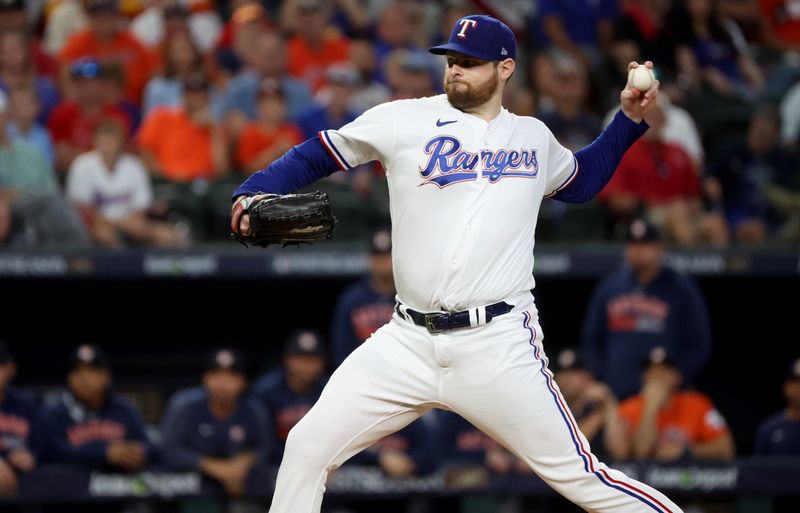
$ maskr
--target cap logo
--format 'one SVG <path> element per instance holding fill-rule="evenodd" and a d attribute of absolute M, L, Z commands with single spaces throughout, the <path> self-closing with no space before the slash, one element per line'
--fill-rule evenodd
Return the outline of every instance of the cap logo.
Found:
<path fill-rule="evenodd" d="M 84 345 L 79 348 L 78 353 L 78 359 L 83 362 L 91 362 L 95 357 L 94 350 L 89 345 Z"/>
<path fill-rule="evenodd" d="M 232 367 L 235 357 L 230 351 L 224 350 L 218 353 L 216 359 L 218 365 L 223 368 L 227 368 Z"/>
<path fill-rule="evenodd" d="M 637 219 L 631 227 L 631 233 L 634 238 L 638 239 L 642 238 L 645 234 L 647 228 L 643 221 Z"/>
<path fill-rule="evenodd" d="M 658 364 L 662 363 L 667 359 L 667 355 L 666 350 L 662 347 L 656 347 L 651 350 L 650 355 L 650 359 L 652 363 L 656 363 Z"/>
<path fill-rule="evenodd" d="M 386 251 L 390 248 L 391 242 L 391 237 L 389 233 L 384 231 L 382 231 L 375 234 L 373 238 L 373 246 L 378 249 L 382 251 Z"/>
<path fill-rule="evenodd" d="M 500 54 L 504 56 L 508 55 L 508 52 L 505 47 L 502 47 L 501 50 Z"/>
<path fill-rule="evenodd" d="M 456 35 L 461 38 L 466 38 L 466 32 L 468 28 L 472 28 L 477 26 L 477 21 L 470 19 L 463 18 L 458 22 L 461 26 L 461 30 Z"/>
<path fill-rule="evenodd" d="M 317 347 L 317 340 L 316 336 L 311 333 L 304 333 L 299 337 L 298 342 L 299 347 L 305 351 L 314 351 Z"/>
<path fill-rule="evenodd" d="M 558 363 L 560 367 L 565 369 L 573 366 L 576 362 L 577 357 L 575 352 L 571 350 L 565 350 L 559 355 L 558 359 Z"/>
<path fill-rule="evenodd" d="M 233 425 L 229 430 L 229 436 L 232 441 L 239 443 L 243 441 L 246 437 L 246 433 L 243 427 L 239 425 Z"/>

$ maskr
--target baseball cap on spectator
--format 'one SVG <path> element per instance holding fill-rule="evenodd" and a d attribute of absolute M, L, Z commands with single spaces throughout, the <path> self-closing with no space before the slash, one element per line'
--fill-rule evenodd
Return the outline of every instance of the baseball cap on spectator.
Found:
<path fill-rule="evenodd" d="M 391 253 L 392 245 L 391 232 L 387 229 L 383 228 L 377 230 L 372 234 L 370 248 L 372 254 L 387 254 Z"/>
<path fill-rule="evenodd" d="M 111 369 L 110 361 L 103 350 L 98 346 L 94 344 L 82 344 L 75 348 L 68 359 L 68 368 L 70 371 L 80 366 L 87 366 L 107 370 Z"/>
<path fill-rule="evenodd" d="M 13 356 L 5 343 L 0 339 L 0 364 L 4 364 L 14 362 Z"/>
<path fill-rule="evenodd" d="M 564 349 L 558 353 L 553 366 L 556 372 L 572 370 L 587 370 L 583 359 L 577 351 L 573 349 Z"/>
<path fill-rule="evenodd" d="M 352 64 L 346 63 L 337 63 L 337 64 L 330 65 L 326 71 L 326 78 L 328 82 L 350 86 L 356 86 L 360 84 L 361 78 L 357 69 Z"/>
<path fill-rule="evenodd" d="M 510 28 L 500 20 L 486 15 L 470 15 L 459 19 L 455 24 L 452 30 L 447 43 L 429 48 L 430 53 L 444 55 L 450 50 L 483 60 L 500 61 L 510 58 L 516 60 L 516 39 Z"/>
<path fill-rule="evenodd" d="M 245 375 L 247 370 L 247 365 L 244 355 L 240 351 L 230 348 L 218 348 L 211 351 L 206 357 L 204 364 L 204 372 L 209 372 L 219 370 L 225 370 Z"/>
<path fill-rule="evenodd" d="M 85 79 L 98 78 L 102 76 L 104 72 L 103 66 L 99 60 L 92 58 L 83 58 L 73 61 L 70 67 L 70 75 L 74 78 L 83 78 Z"/>
<path fill-rule="evenodd" d="M 304 356 L 312 356 L 325 357 L 324 342 L 322 336 L 318 331 L 311 329 L 300 329 L 292 333 L 286 343 L 284 350 L 284 355 L 289 356 L 295 355 Z"/>
<path fill-rule="evenodd" d="M 24 0 L 0 0 L 0 12 L 8 10 L 8 11 L 19 10 L 24 10 L 25 6 L 24 4 Z"/>
<path fill-rule="evenodd" d="M 114 13 L 119 12 L 119 0 L 85 0 L 85 4 L 86 10 L 89 14 L 100 13 Z"/>
<path fill-rule="evenodd" d="M 790 365 L 787 370 L 785 380 L 800 380 L 800 358 L 796 358 Z"/>
<path fill-rule="evenodd" d="M 647 220 L 642 218 L 637 218 L 631 222 L 626 233 L 626 242 L 658 242 L 662 240 L 662 235 L 659 228 Z"/>
<path fill-rule="evenodd" d="M 654 365 L 662 365 L 672 367 L 677 369 L 678 367 L 675 361 L 665 348 L 660 346 L 656 346 L 651 349 L 648 354 L 643 363 L 644 368 Z"/>

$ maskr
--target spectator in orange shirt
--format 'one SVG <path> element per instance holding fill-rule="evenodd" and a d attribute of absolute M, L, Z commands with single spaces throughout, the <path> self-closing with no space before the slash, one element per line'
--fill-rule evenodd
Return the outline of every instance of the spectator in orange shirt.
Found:
<path fill-rule="evenodd" d="M 56 149 L 56 171 L 65 172 L 77 155 L 91 149 L 93 134 L 99 123 L 105 118 L 113 118 L 121 121 L 130 135 L 132 126 L 130 118 L 120 107 L 107 102 L 107 85 L 103 77 L 104 70 L 99 61 L 92 59 L 82 59 L 73 63 L 70 69 L 70 80 L 74 83 L 75 97 L 74 101 L 63 101 L 54 108 L 48 120 L 48 126 Z"/>
<path fill-rule="evenodd" d="M 222 127 L 213 123 L 210 106 L 209 89 L 210 85 L 205 75 L 201 73 L 196 73 L 184 80 L 184 104 L 179 107 L 157 107 L 144 120 L 138 135 L 138 141 L 141 155 L 152 173 L 170 180 L 183 182 L 199 179 L 211 179 L 228 171 L 228 156 L 227 141 Z"/>
<path fill-rule="evenodd" d="M 337 63 L 347 61 L 349 57 L 349 40 L 343 36 L 329 24 L 330 8 L 323 0 L 295 0 L 296 18 L 297 23 L 294 34 L 288 41 L 288 54 L 289 72 L 294 76 L 303 80 L 315 91 L 321 88 L 325 83 L 325 71 L 328 66 Z"/>
<path fill-rule="evenodd" d="M 258 108 L 259 116 L 257 122 L 248 123 L 239 137 L 237 148 L 237 163 L 240 169 L 249 174 L 265 167 L 282 154 L 303 141 L 303 135 L 299 128 L 294 124 L 287 122 L 287 109 L 284 93 L 278 79 L 268 78 L 262 81 L 258 96 Z"/>
<path fill-rule="evenodd" d="M 61 77 L 66 77 L 71 63 L 77 59 L 90 56 L 105 61 L 114 61 L 123 68 L 125 75 L 125 92 L 127 99 L 139 105 L 143 89 L 152 72 L 152 57 L 136 38 L 127 31 L 120 29 L 121 19 L 118 12 L 117 0 L 85 0 L 90 19 L 89 27 L 70 36 L 58 57 L 61 67 Z"/>
<path fill-rule="evenodd" d="M 650 351 L 643 377 L 643 385 L 641 393 L 624 401 L 620 406 L 620 415 L 627 428 L 628 441 L 627 456 L 637 459 L 653 459 L 663 461 L 672 461 L 687 457 L 698 459 L 713 459 L 726 460 L 734 457 L 735 451 L 733 439 L 724 419 L 706 395 L 695 391 L 679 391 L 683 376 L 662 346 Z"/>

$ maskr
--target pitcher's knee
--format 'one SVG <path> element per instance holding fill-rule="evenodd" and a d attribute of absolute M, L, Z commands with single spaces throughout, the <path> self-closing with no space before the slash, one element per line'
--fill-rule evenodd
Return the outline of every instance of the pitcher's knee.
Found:
<path fill-rule="evenodd" d="M 331 454 L 330 450 L 325 443 L 320 440 L 320 432 L 313 432 L 305 428 L 302 421 L 291 429 L 288 435 L 285 447 L 284 458 L 285 461 L 292 460 L 302 462 L 302 465 L 309 470 L 320 471 L 329 465 Z"/>

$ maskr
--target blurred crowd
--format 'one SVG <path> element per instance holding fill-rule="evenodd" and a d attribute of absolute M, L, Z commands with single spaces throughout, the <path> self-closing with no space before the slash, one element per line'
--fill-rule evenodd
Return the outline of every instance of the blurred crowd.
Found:
<path fill-rule="evenodd" d="M 123 394 L 126 383 L 114 384 L 111 359 L 101 346 L 86 343 L 75 347 L 66 363 L 66 386 L 22 390 L 11 385 L 17 371 L 11 347 L 0 343 L 0 494 L 14 494 L 19 475 L 53 463 L 109 472 L 155 469 L 199 472 L 222 493 L 235 499 L 245 493 L 247 482 L 261 468 L 278 466 L 289 434 L 319 398 L 331 372 L 395 315 L 395 289 L 392 271 L 390 232 L 383 227 L 371 235 L 370 271 L 339 294 L 327 334 L 301 326 L 285 340 L 279 364 L 254 377 L 256 356 L 231 347 L 219 347 L 204 356 L 196 382 L 176 391 L 144 416 L 133 404 L 146 405 L 141 394 Z M 760 422 L 751 450 L 737 451 L 734 435 L 722 412 L 695 382 L 710 357 L 712 343 L 706 302 L 695 280 L 670 269 L 664 262 L 665 241 L 662 230 L 644 218 L 637 218 L 626 228 L 624 262 L 597 284 L 585 312 L 581 340 L 552 354 L 545 377 L 553 379 L 596 456 L 605 462 L 642 460 L 664 462 L 728 461 L 736 457 L 800 458 L 800 358 L 775 364 L 775 371 L 782 373 L 785 406 Z M 487 476 L 530 473 L 524 462 L 454 412 L 433 410 L 408 426 L 380 440 L 344 464 L 376 467 L 390 480 L 427 475 L 438 469 L 481 469 Z"/>
<path fill-rule="evenodd" d="M 547 202 L 539 226 L 539 240 L 622 239 L 629 219 L 643 215 L 661 228 L 670 243 L 682 246 L 746 244 L 800 240 L 800 171 L 798 153 L 800 126 L 800 10 L 794 0 L 636 0 L 481 2 L 481 9 L 467 0 L 229 0 L 0 0 L 0 244 L 15 246 L 187 246 L 226 238 L 231 191 L 248 176 L 323 129 L 341 127 L 372 106 L 390 100 L 441 94 L 443 62 L 425 50 L 444 40 L 458 17 L 488 9 L 516 30 L 520 44 L 518 70 L 507 90 L 505 104 L 512 113 L 542 118 L 563 145 L 576 150 L 591 142 L 614 113 L 629 61 L 652 60 L 662 87 L 658 106 L 647 119 L 652 129 L 629 150 L 613 180 L 593 203 L 576 206 Z M 341 221 L 339 239 L 362 239 L 388 219 L 388 193 L 378 163 L 334 175 L 311 187 L 328 191 Z"/>

